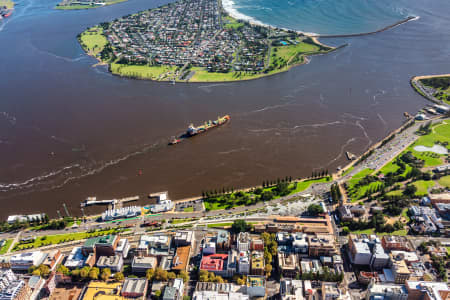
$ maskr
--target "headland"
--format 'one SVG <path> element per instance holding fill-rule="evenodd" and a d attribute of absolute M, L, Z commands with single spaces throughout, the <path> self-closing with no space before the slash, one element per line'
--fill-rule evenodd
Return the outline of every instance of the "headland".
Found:
<path fill-rule="evenodd" d="M 411 84 L 414 89 L 420 94 L 429 100 L 439 104 L 450 104 L 450 74 L 442 74 L 440 75 L 434 75 L 416 76 L 411 79 Z"/>
<path fill-rule="evenodd" d="M 61 2 L 56 5 L 55 9 L 64 10 L 74 10 L 89 9 L 102 7 L 127 1 L 129 0 L 101 0 L 97 1 L 91 0 L 83 1 L 85 0 L 62 0 Z"/>
<path fill-rule="evenodd" d="M 90 55 L 97 58 L 102 64 L 107 64 L 112 74 L 137 79 L 177 82 L 223 82 L 255 79 L 286 71 L 295 66 L 308 62 L 307 56 L 326 53 L 337 49 L 320 43 L 314 38 L 299 32 L 265 26 L 235 19 L 224 10 L 220 1 L 214 0 L 181 0 L 158 8 L 123 17 L 110 23 L 103 23 L 98 26 L 90 28 L 78 36 L 79 41 L 85 51 Z"/>

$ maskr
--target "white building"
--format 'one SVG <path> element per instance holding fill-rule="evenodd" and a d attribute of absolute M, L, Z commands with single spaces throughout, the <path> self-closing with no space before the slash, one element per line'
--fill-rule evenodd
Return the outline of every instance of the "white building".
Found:
<path fill-rule="evenodd" d="M 107 210 L 103 213 L 102 214 L 102 220 L 104 221 L 108 221 L 116 219 L 124 218 L 128 218 L 135 217 L 141 215 L 142 211 L 142 207 L 140 206 L 131 206 L 127 207 L 124 207 L 115 209 L 111 209 Z"/>
<path fill-rule="evenodd" d="M 120 239 L 116 248 L 115 252 L 117 255 L 121 255 L 123 258 L 127 258 L 130 247 L 130 245 L 127 238 L 123 238 L 121 239 Z"/>
<path fill-rule="evenodd" d="M 210 241 L 211 242 L 206 242 L 203 248 L 203 251 L 202 251 L 204 255 L 208 255 L 215 254 L 216 252 L 216 245 L 215 243 Z"/>
<path fill-rule="evenodd" d="M 31 267 L 34 266 L 36 267 L 43 263 L 47 255 L 47 254 L 40 251 L 36 251 L 32 252 L 29 252 L 18 254 L 13 255 L 10 260 L 11 268 L 15 271 L 23 271 L 27 270 Z"/>
<path fill-rule="evenodd" d="M 371 260 L 371 256 L 372 256 L 370 249 L 367 243 L 358 241 L 354 243 L 355 250 L 353 258 L 353 263 L 359 265 L 369 265 Z"/>
<path fill-rule="evenodd" d="M 389 256 L 384 250 L 381 244 L 374 244 L 372 253 L 373 252 L 370 263 L 373 268 L 377 270 L 381 269 L 387 266 L 389 262 Z"/>
<path fill-rule="evenodd" d="M 293 248 L 296 253 L 305 254 L 309 253 L 308 252 L 308 243 L 306 237 L 307 236 L 303 233 L 296 233 L 291 235 L 293 239 L 292 244 Z"/>
<path fill-rule="evenodd" d="M 281 300 L 302 300 L 304 299 L 303 292 L 303 284 L 301 280 L 283 279 L 282 279 L 280 283 L 280 292 Z"/>
<path fill-rule="evenodd" d="M 46 215 L 43 213 L 39 214 L 21 215 L 12 215 L 8 217 L 7 222 L 10 224 L 12 224 L 16 222 L 22 223 L 25 222 L 40 222 L 44 220 Z"/>
<path fill-rule="evenodd" d="M 390 284 L 375 284 L 371 283 L 368 288 L 366 296 L 366 300 L 378 299 L 401 300 L 407 300 L 408 296 L 408 293 L 404 285 Z"/>
<path fill-rule="evenodd" d="M 238 273 L 246 275 L 249 274 L 250 270 L 250 260 L 249 255 L 247 251 L 242 251 L 239 253 L 238 266 Z"/>
<path fill-rule="evenodd" d="M 250 249 L 250 237 L 248 232 L 240 232 L 237 239 L 237 250 L 241 252 L 244 251 L 249 251 Z"/>
<path fill-rule="evenodd" d="M 84 265 L 86 261 L 86 257 L 82 254 L 81 247 L 74 247 L 63 265 L 70 269 L 82 268 Z"/>

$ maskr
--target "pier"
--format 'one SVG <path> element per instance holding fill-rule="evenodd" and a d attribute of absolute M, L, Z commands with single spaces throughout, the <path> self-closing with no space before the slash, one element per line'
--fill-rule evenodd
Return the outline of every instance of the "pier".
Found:
<path fill-rule="evenodd" d="M 112 209 L 118 208 L 122 207 L 123 203 L 125 203 L 139 200 L 141 198 L 138 196 L 130 196 L 132 197 L 127 197 L 119 199 L 105 200 L 99 200 L 98 201 L 96 197 L 88 197 L 81 203 L 81 207 L 85 207 L 95 205 L 111 205 Z"/>

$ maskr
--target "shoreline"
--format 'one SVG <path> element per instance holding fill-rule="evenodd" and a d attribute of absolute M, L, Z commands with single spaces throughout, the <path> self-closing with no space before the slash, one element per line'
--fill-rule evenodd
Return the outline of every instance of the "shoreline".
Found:
<path fill-rule="evenodd" d="M 252 17 L 239 12 L 238 10 L 233 7 L 235 1 L 231 0 L 221 0 L 222 7 L 225 12 L 234 19 L 243 21 L 248 23 L 252 25 L 256 25 L 264 27 L 271 29 L 280 29 L 288 31 L 293 31 L 299 34 L 305 35 L 310 37 L 323 38 L 328 38 L 351 37 L 369 35 L 382 32 L 411 21 L 418 20 L 421 16 L 409 16 L 403 19 L 392 24 L 376 30 L 368 32 L 355 33 L 345 34 L 321 34 L 312 32 L 308 32 L 280 27 L 279 27 L 264 23 Z"/>
<path fill-rule="evenodd" d="M 439 105 L 447 105 L 445 106 L 449 105 L 443 101 L 439 99 L 437 99 L 432 95 L 431 95 L 426 91 L 424 86 L 420 81 L 420 80 L 425 79 L 437 78 L 442 77 L 450 77 L 450 74 L 438 74 L 434 75 L 423 75 L 415 76 L 410 79 L 410 84 L 415 91 L 423 97 L 430 101 Z"/>

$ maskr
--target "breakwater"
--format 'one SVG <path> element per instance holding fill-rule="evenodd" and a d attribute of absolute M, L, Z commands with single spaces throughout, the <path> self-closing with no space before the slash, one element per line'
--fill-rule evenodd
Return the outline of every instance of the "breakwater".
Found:
<path fill-rule="evenodd" d="M 369 35 L 378 33 L 383 32 L 410 21 L 418 19 L 418 17 L 416 16 L 409 16 L 409 17 L 390 25 L 375 31 L 361 33 L 349 34 L 329 35 L 314 35 L 314 37 L 321 38 L 336 38 L 349 37 L 353 37 Z"/>

